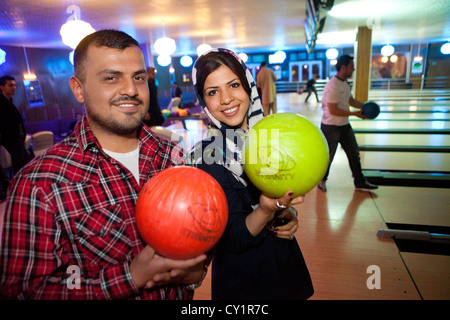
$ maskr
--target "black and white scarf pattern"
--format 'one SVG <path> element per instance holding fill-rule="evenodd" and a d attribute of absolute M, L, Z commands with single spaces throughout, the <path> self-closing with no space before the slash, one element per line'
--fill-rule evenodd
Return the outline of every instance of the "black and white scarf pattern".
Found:
<path fill-rule="evenodd" d="M 191 152 L 191 160 L 193 165 L 199 164 L 203 161 L 213 161 L 224 166 L 242 183 L 247 186 L 243 165 L 242 156 L 242 149 L 246 132 L 241 129 L 231 128 L 214 118 L 209 111 L 203 99 L 203 93 L 198 91 L 196 81 L 197 67 L 197 63 L 202 56 L 200 56 L 193 65 L 192 76 L 196 96 L 204 111 L 212 122 L 213 126 L 208 129 L 208 137 L 205 139 L 211 142 L 209 146 L 205 148 L 202 142 L 198 143 Z M 251 73 L 239 56 L 230 50 L 221 48 L 217 49 L 212 49 L 202 55 L 212 52 L 224 52 L 231 55 L 240 62 L 245 71 L 248 83 L 251 89 L 250 104 L 247 113 L 247 122 L 249 130 L 260 120 L 264 117 L 263 109 L 260 98 L 258 94 L 256 84 Z"/>

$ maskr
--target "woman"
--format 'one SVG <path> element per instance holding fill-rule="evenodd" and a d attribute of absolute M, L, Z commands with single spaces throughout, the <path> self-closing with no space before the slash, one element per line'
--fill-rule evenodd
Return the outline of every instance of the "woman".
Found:
<path fill-rule="evenodd" d="M 277 226 L 274 214 L 281 209 L 303 202 L 303 197 L 292 198 L 293 192 L 289 191 L 281 198 L 275 199 L 262 194 L 246 177 L 242 163 L 242 147 L 244 134 L 259 120 L 263 118 L 263 111 L 254 81 L 249 71 L 237 55 L 227 49 L 214 49 L 197 59 L 193 69 L 194 88 L 198 99 L 213 124 L 209 131 L 209 138 L 196 145 L 191 155 L 194 165 L 208 172 L 219 182 L 226 194 L 229 208 L 229 218 L 226 230 L 218 244 L 214 255 L 212 271 L 212 299 L 306 299 L 313 294 L 311 279 L 299 247 L 293 235 L 298 228 L 295 208 L 283 211 L 287 224 Z"/>

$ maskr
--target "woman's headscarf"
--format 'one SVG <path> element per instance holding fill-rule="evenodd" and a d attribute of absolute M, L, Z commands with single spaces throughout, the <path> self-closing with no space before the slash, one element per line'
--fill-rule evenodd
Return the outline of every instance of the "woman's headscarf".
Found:
<path fill-rule="evenodd" d="M 195 146 L 192 152 L 191 156 L 193 164 L 198 164 L 202 161 L 213 161 L 223 166 L 233 173 L 234 176 L 246 186 L 247 184 L 243 167 L 242 154 L 242 149 L 246 131 L 239 128 L 230 128 L 224 123 L 214 118 L 209 111 L 203 99 L 203 92 L 199 92 L 197 84 L 197 65 L 203 56 L 211 52 L 221 52 L 232 55 L 242 66 L 245 72 L 247 81 L 250 87 L 251 91 L 249 107 L 247 113 L 247 121 L 248 129 L 250 129 L 260 120 L 264 117 L 263 109 L 260 98 L 258 94 L 256 84 L 251 73 L 247 68 L 244 62 L 233 52 L 227 49 L 212 49 L 199 57 L 194 64 L 192 72 L 192 77 L 195 91 L 197 98 L 205 112 L 213 124 L 215 128 L 211 127 L 208 130 L 210 144 L 205 147 L 205 143 L 200 143 Z"/>

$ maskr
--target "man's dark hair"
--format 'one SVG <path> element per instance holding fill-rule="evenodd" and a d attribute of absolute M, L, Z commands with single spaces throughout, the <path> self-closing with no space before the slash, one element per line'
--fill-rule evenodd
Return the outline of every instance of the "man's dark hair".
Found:
<path fill-rule="evenodd" d="M 11 76 L 7 75 L 0 77 L 0 86 L 5 86 L 7 81 L 15 81 L 15 78 Z"/>
<path fill-rule="evenodd" d="M 87 51 L 90 46 L 102 47 L 106 47 L 110 48 L 123 50 L 129 47 L 134 46 L 139 46 L 139 43 L 133 38 L 127 34 L 121 31 L 115 30 L 99 30 L 83 38 L 77 46 L 74 53 L 74 64 L 75 76 L 83 82 L 85 79 L 85 72 L 83 66 L 83 64 L 87 56 Z"/>
<path fill-rule="evenodd" d="M 338 71 L 342 68 L 341 67 L 345 65 L 345 66 L 349 65 L 349 63 L 353 61 L 354 58 L 352 56 L 348 55 L 341 55 L 337 60 L 337 62 L 335 66 L 337 71 Z"/>

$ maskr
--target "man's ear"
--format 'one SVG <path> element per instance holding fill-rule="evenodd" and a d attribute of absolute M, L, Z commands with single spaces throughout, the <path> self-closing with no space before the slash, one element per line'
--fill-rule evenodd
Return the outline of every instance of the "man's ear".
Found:
<path fill-rule="evenodd" d="M 82 83 L 77 77 L 73 76 L 72 76 L 69 81 L 70 86 L 73 93 L 78 102 L 82 103 L 86 102 L 84 100 L 83 88 L 83 84 Z"/>

